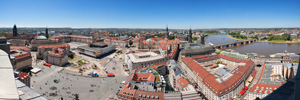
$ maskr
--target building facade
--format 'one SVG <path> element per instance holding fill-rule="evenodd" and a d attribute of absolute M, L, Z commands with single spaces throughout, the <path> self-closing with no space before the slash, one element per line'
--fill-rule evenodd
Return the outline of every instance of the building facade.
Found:
<path fill-rule="evenodd" d="M 15 51 L 11 51 L 12 60 L 12 64 L 13 64 L 15 70 L 21 70 L 26 69 L 32 67 L 32 57 L 30 53 L 29 52 Z"/>
<path fill-rule="evenodd" d="M 115 46 L 113 45 L 108 45 L 102 42 L 100 43 L 95 43 L 88 45 L 81 46 L 77 47 L 77 49 L 79 52 L 80 53 L 88 55 L 94 57 L 101 57 L 101 56 L 111 52 L 115 50 Z"/>
<path fill-rule="evenodd" d="M 38 51 L 37 58 L 42 59 L 44 58 L 44 54 L 48 51 L 52 51 L 54 47 L 55 48 L 58 48 L 56 47 L 64 49 L 66 51 L 69 56 L 70 52 L 70 45 L 68 44 L 61 44 L 59 45 L 42 45 L 38 47 Z"/>
<path fill-rule="evenodd" d="M 89 36 L 74 35 L 56 35 L 58 36 L 54 36 L 50 37 L 50 40 L 55 40 L 55 41 L 67 43 L 72 42 L 78 42 L 87 43 L 91 43 L 95 42 L 96 38 Z"/>
<path fill-rule="evenodd" d="M 159 54 L 152 52 L 143 52 L 139 53 L 135 53 L 125 54 L 125 59 L 124 59 L 127 64 L 131 70 L 140 69 L 140 68 L 152 66 L 160 63 L 167 62 L 168 62 L 170 58 L 171 60 L 171 56 L 163 56 Z"/>
<path fill-rule="evenodd" d="M 240 95 L 238 95 L 243 88 L 246 80 L 254 70 L 254 62 L 249 60 L 232 58 L 221 54 L 217 55 L 203 55 L 192 57 L 188 57 L 182 58 L 182 62 L 180 63 L 181 67 L 181 68 L 189 80 L 199 88 L 196 89 L 203 93 L 206 97 L 207 98 L 211 100 L 227 100 L 233 98 Z M 219 62 L 222 62 L 222 64 L 215 64 Z"/>
<path fill-rule="evenodd" d="M 63 66 L 68 63 L 68 58 L 67 51 L 63 49 L 59 48 L 53 48 L 53 49 L 52 51 L 45 54 L 44 57 L 45 62 L 49 63 L 50 64 L 61 66 Z"/>

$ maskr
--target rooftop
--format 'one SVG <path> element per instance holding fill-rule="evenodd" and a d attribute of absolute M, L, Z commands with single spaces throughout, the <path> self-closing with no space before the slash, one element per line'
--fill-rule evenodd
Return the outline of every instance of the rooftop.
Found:
<path fill-rule="evenodd" d="M 275 65 L 273 64 L 265 64 L 265 68 L 263 69 L 263 73 L 261 78 L 259 82 L 259 84 L 275 85 L 282 85 L 282 81 L 271 81 L 271 75 L 273 72 L 273 70 L 272 65 Z"/>
<path fill-rule="evenodd" d="M 0 62 L 1 60 L 0 67 L 0 81 L 1 79 L 0 86 L 0 98 L 3 99 L 12 99 L 19 100 L 19 95 L 18 93 L 16 84 L 13 71 L 13 67 L 12 66 L 9 58 L 7 53 L 2 50 L 0 50 Z"/>
<path fill-rule="evenodd" d="M 164 100 L 164 92 L 152 92 L 148 91 L 136 90 L 136 92 L 134 96 L 136 98 L 145 99 L 148 100 L 146 99 L 159 100 Z"/>
<path fill-rule="evenodd" d="M 14 49 L 26 51 L 29 51 L 31 49 L 29 47 L 21 46 L 10 46 L 10 49 Z"/>
<path fill-rule="evenodd" d="M 142 52 L 140 53 L 133 53 L 127 54 L 131 60 L 131 61 L 136 63 L 139 62 L 143 62 L 153 60 L 164 58 L 164 57 L 160 55 L 153 52 Z"/>
<path fill-rule="evenodd" d="M 54 48 L 49 54 L 49 56 L 59 57 L 62 58 L 63 57 L 67 54 L 65 50 L 60 48 Z"/>
<path fill-rule="evenodd" d="M 253 61 L 242 59 L 238 59 L 225 56 L 221 54 L 220 54 L 216 56 L 216 58 L 220 58 L 231 61 L 239 63 L 244 63 L 233 69 L 229 74 L 222 77 L 226 79 L 227 80 L 219 80 L 221 79 L 217 76 L 213 74 L 205 68 L 198 63 L 200 62 L 195 60 L 195 59 L 200 58 L 207 58 L 212 56 L 210 55 L 203 55 L 191 57 L 186 57 L 182 59 L 183 62 L 188 65 L 188 67 L 192 70 L 203 80 L 206 85 L 212 88 L 212 92 L 213 90 L 219 97 L 220 93 L 225 93 L 225 89 L 226 90 L 230 91 L 230 88 L 236 85 L 234 84 L 242 80 L 244 74 L 252 72 L 251 71 L 251 67 L 254 63 Z M 207 60 L 205 61 L 209 61 L 211 60 Z M 227 76 L 230 75 L 232 76 Z"/>
<path fill-rule="evenodd" d="M 30 88 L 20 81 L 16 79 L 16 83 L 18 91 L 19 95 L 20 93 L 20 98 L 23 100 L 48 100 L 42 96 L 34 91 Z"/>
<path fill-rule="evenodd" d="M 189 83 L 189 81 L 185 78 L 181 76 L 178 80 L 177 78 L 177 83 L 181 85 L 180 86 L 181 88 L 185 88 Z"/>
<path fill-rule="evenodd" d="M 70 45 L 68 44 L 60 44 L 58 45 L 41 45 L 37 47 L 40 48 L 49 48 L 62 47 L 70 47 Z"/>
<path fill-rule="evenodd" d="M 87 49 L 91 51 L 98 51 L 104 48 L 110 47 L 111 46 L 101 47 L 93 47 L 88 45 L 84 45 L 82 46 L 78 46 L 78 48 L 85 49 Z"/>

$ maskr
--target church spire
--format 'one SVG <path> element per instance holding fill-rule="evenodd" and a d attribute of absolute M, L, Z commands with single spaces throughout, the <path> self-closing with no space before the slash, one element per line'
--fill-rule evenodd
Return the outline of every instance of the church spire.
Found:
<path fill-rule="evenodd" d="M 169 39 L 169 35 L 168 26 L 167 24 L 166 31 L 166 38 Z"/>
<path fill-rule="evenodd" d="M 46 26 L 45 34 L 48 40 L 49 37 L 48 30 L 48 29 Z"/>
<path fill-rule="evenodd" d="M 191 43 L 192 43 L 192 32 L 191 27 L 190 27 L 188 35 L 188 42 Z"/>
<path fill-rule="evenodd" d="M 13 36 L 18 36 L 16 24 L 14 24 L 13 29 Z"/>

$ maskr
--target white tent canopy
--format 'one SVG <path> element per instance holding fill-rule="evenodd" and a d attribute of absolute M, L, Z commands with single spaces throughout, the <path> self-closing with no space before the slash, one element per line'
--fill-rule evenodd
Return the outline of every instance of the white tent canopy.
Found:
<path fill-rule="evenodd" d="M 38 68 L 34 68 L 30 70 L 32 71 L 31 72 L 35 74 L 41 71 L 42 70 Z"/>

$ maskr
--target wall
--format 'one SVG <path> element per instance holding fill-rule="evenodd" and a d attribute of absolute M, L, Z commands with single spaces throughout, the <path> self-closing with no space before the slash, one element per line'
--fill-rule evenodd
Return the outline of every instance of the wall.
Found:
<path fill-rule="evenodd" d="M 25 60 L 17 61 L 15 65 L 16 69 L 16 70 L 20 70 L 27 67 L 31 67 L 32 65 L 32 58 L 30 57 L 26 58 Z"/>

